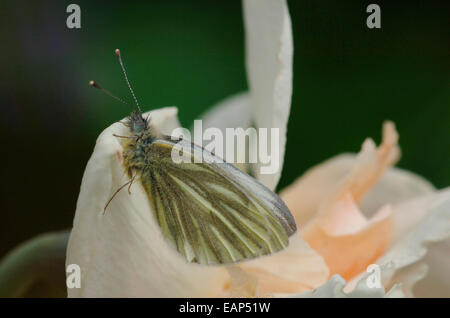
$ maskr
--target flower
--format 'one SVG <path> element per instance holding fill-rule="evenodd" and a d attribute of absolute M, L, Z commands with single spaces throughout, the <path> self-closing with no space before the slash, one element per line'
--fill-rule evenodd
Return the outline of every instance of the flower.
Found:
<path fill-rule="evenodd" d="M 340 295 L 345 284 L 341 277 L 350 280 L 344 290 L 365 295 L 368 289 L 364 285 L 367 279 L 366 268 L 371 264 L 380 264 L 382 285 L 393 296 L 413 296 L 413 289 L 415 283 L 426 276 L 427 266 L 425 256 L 428 248 L 432 243 L 444 240 L 450 236 L 450 189 L 436 191 L 430 183 L 411 172 L 391 167 L 399 158 L 398 137 L 392 122 L 385 122 L 383 132 L 383 140 L 378 149 L 370 138 L 363 143 L 361 152 L 357 156 L 346 154 L 335 157 L 313 168 L 289 187 L 281 192 L 281 196 L 289 207 L 297 222 L 304 225 L 302 236 L 325 260 L 331 275 L 336 274 L 340 276 L 331 280 L 326 287 L 320 287 L 328 292 L 340 286 L 334 296 Z M 422 296 L 439 295 L 419 288 L 418 295 Z M 449 294 L 450 290 L 447 284 L 445 295 Z M 448 261 L 448 257 L 442 257 L 440 261 Z"/>
<path fill-rule="evenodd" d="M 68 245 L 66 264 L 78 264 L 81 269 L 81 288 L 68 289 L 69 297 L 203 297 L 230 296 L 284 296 L 305 297 L 328 296 L 410 296 L 413 284 L 425 276 L 425 256 L 428 243 L 445 239 L 450 233 L 450 190 L 437 191 L 425 180 L 408 172 L 391 167 L 399 157 L 398 136 L 393 123 L 387 122 L 384 126 L 383 141 L 378 149 L 370 139 L 366 140 L 359 155 L 341 155 L 314 168 L 280 194 L 292 211 L 300 230 L 290 238 L 288 248 L 278 253 L 230 266 L 210 267 L 189 263 L 167 244 L 152 214 L 151 208 L 139 183 L 133 184 L 131 195 L 124 191 L 119 192 L 103 215 L 103 207 L 114 192 L 127 181 L 121 165 L 122 146 L 112 134 L 127 134 L 126 128 L 117 122 L 104 130 L 97 140 L 95 148 L 84 173 L 73 226 Z M 292 88 L 292 32 L 286 1 L 243 0 L 247 50 L 247 70 L 250 92 L 236 95 L 220 103 L 204 115 L 204 128 L 248 127 L 252 122 L 258 127 L 275 127 L 280 129 L 279 154 L 283 159 Z M 178 126 L 177 109 L 172 106 L 152 111 L 152 122 L 156 130 L 168 134 Z M 367 285 L 366 267 L 372 263 L 380 264 L 382 286 L 370 289 Z M 259 164 L 244 167 L 252 170 L 260 181 L 273 190 L 278 182 L 282 169 L 271 175 L 259 175 Z"/>

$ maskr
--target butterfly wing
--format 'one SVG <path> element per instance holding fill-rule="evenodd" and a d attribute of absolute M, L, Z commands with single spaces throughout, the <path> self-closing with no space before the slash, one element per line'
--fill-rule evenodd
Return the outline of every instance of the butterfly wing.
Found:
<path fill-rule="evenodd" d="M 168 137 L 155 140 L 150 146 L 150 159 L 149 168 L 141 172 L 140 180 L 154 209 L 156 219 L 164 236 L 188 261 L 203 264 L 226 264 L 273 253 L 285 248 L 288 244 L 288 237 L 296 231 L 295 222 L 288 209 L 278 196 L 263 185 L 238 169 L 192 143 L 183 140 L 173 141 Z M 175 163 L 171 156 L 175 146 L 184 148 L 184 155 L 193 163 Z M 195 158 L 201 158 L 204 151 L 204 161 L 196 164 Z"/>

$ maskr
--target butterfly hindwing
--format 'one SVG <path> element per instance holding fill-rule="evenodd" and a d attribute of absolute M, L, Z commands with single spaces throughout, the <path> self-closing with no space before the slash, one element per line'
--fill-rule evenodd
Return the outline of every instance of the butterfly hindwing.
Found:
<path fill-rule="evenodd" d="M 164 236 L 188 261 L 203 264 L 226 264 L 273 253 L 287 247 L 288 237 L 296 231 L 295 223 L 288 209 L 278 196 L 254 179 L 227 163 L 205 151 L 205 155 L 210 161 L 195 163 L 194 158 L 202 155 L 203 149 L 187 141 L 173 141 L 168 136 L 153 141 L 149 148 L 148 168 L 141 172 L 140 179 L 154 209 L 156 219 Z M 188 158 L 192 159 L 190 164 L 186 162 L 176 163 L 171 156 L 172 150 L 177 142 L 186 150 L 189 149 Z"/>

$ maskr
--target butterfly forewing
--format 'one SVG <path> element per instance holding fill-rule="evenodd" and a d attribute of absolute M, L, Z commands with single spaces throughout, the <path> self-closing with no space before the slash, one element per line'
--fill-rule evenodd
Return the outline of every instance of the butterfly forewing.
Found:
<path fill-rule="evenodd" d="M 296 231 L 295 223 L 289 211 L 282 201 L 271 191 L 249 176 L 199 147 L 184 140 L 173 141 L 167 136 L 153 141 L 149 147 L 148 167 L 140 173 L 140 180 L 154 209 L 156 219 L 164 236 L 188 261 L 203 264 L 226 264 L 273 253 L 286 247 L 288 243 L 288 236 Z M 175 163 L 171 156 L 172 150 L 176 143 L 181 143 L 191 162 Z M 202 150 L 207 160 L 200 163 L 195 163 L 194 157 L 202 156 Z"/>

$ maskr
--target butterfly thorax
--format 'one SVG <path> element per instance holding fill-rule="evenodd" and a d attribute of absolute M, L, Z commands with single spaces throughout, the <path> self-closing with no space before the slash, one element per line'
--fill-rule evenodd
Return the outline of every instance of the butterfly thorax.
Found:
<path fill-rule="evenodd" d="M 130 130 L 130 138 L 125 138 L 121 140 L 123 151 L 124 165 L 128 173 L 131 175 L 133 171 L 141 172 L 147 168 L 151 162 L 151 156 L 150 147 L 152 143 L 156 138 L 154 133 L 153 133 L 148 119 L 144 118 L 141 112 L 135 110 L 127 119 L 126 125 Z"/>

